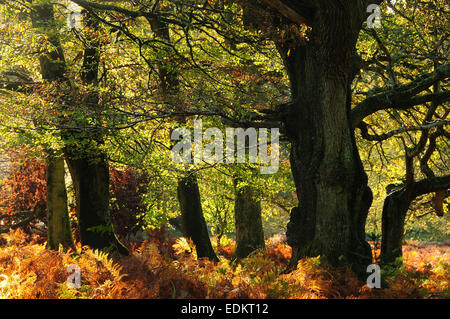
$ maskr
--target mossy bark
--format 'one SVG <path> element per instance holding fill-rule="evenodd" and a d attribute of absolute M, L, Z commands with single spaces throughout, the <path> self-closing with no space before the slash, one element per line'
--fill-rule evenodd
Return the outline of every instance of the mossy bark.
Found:
<path fill-rule="evenodd" d="M 120 243 L 114 234 L 112 225 L 109 219 L 109 177 L 108 164 L 104 155 L 99 149 L 98 145 L 102 144 L 102 136 L 97 131 L 92 134 L 75 129 L 74 130 L 64 129 L 60 132 L 66 145 L 64 151 L 74 185 L 81 240 L 82 244 L 89 245 L 94 248 L 102 249 L 109 248 L 116 249 L 123 254 L 128 254 L 128 250 Z M 62 47 L 60 43 L 58 26 L 54 16 L 53 4 L 49 1 L 38 1 L 32 5 L 31 14 L 33 26 L 37 31 L 46 35 L 52 45 L 51 49 L 39 56 L 42 76 L 47 82 L 57 82 L 59 89 L 63 91 L 63 99 L 60 108 L 68 106 L 71 102 L 70 98 L 72 86 L 66 76 L 66 66 Z M 84 84 L 97 86 L 97 78 L 99 58 L 97 39 L 84 39 L 88 42 L 85 49 L 81 75 Z M 94 89 L 86 98 L 86 104 L 98 106 L 98 96 Z M 97 22 L 85 15 L 85 23 L 94 29 Z M 86 119 L 72 119 L 82 126 L 86 126 Z M 59 194 L 48 194 L 49 199 L 58 198 Z M 63 216 L 63 212 L 56 214 L 52 212 L 54 218 Z M 84 150 L 86 146 L 90 146 L 90 151 Z M 56 188 L 51 187 L 50 191 Z M 61 118 L 61 123 L 65 120 Z"/>

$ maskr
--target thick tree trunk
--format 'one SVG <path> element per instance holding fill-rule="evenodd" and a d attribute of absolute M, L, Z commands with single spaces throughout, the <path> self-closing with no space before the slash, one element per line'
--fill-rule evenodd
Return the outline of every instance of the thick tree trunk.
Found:
<path fill-rule="evenodd" d="M 234 181 L 235 193 L 235 223 L 236 245 L 235 255 L 239 258 L 245 258 L 252 252 L 258 249 L 265 248 L 264 235 L 261 213 L 261 203 L 258 197 L 258 190 L 251 186 L 252 185 L 239 186 L 239 182 L 236 178 Z"/>
<path fill-rule="evenodd" d="M 192 240 L 196 248 L 198 258 L 202 258 L 205 257 L 213 261 L 219 261 L 212 247 L 209 236 L 206 223 L 203 215 L 199 190 L 197 180 L 195 175 L 189 175 L 183 178 L 178 181 L 177 193 L 181 211 L 183 236 Z"/>
<path fill-rule="evenodd" d="M 72 155 L 76 156 L 72 158 L 70 154 L 66 153 L 66 160 L 68 164 L 74 187 L 81 241 L 83 245 L 88 245 L 93 248 L 120 252 L 121 254 L 128 255 L 128 249 L 122 245 L 115 235 L 109 212 L 109 200 L 110 196 L 109 189 L 109 173 L 107 160 L 104 155 L 97 155 L 94 159 L 90 160 L 88 154 L 81 154 L 79 150 Z"/>
<path fill-rule="evenodd" d="M 47 186 L 46 200 L 47 204 L 47 223 L 48 231 L 47 246 L 51 249 L 58 249 L 59 245 L 61 245 L 65 248 L 70 248 L 75 249 L 70 223 L 67 202 L 67 197 L 65 181 L 64 159 L 61 157 L 52 155 L 49 151 L 46 162 Z"/>
<path fill-rule="evenodd" d="M 313 33 L 310 42 L 305 45 L 298 44 L 293 47 L 279 46 L 290 78 L 293 101 L 284 121 L 288 135 L 292 141 L 291 160 L 292 171 L 299 199 L 299 206 L 293 209 L 287 231 L 288 242 L 293 247 L 292 268 L 301 257 L 320 255 L 332 265 L 353 265 L 353 269 L 360 274 L 364 273 L 367 266 L 372 262 L 370 248 L 364 240 L 364 230 L 367 211 L 371 201 L 371 193 L 367 186 L 367 178 L 362 168 L 349 119 L 348 104 L 349 100 L 348 91 L 351 58 L 359 30 L 361 15 L 360 8 L 344 8 L 327 2 L 329 6 L 319 3 L 312 27 Z"/>
<path fill-rule="evenodd" d="M 59 37 L 58 27 L 54 15 L 53 5 L 50 1 L 35 1 L 31 7 L 30 14 L 33 28 L 38 32 L 46 36 L 51 45 L 46 52 L 39 56 L 40 68 L 42 77 L 45 81 L 52 82 L 56 81 L 61 82 L 66 82 L 65 73 L 66 69 L 65 64 L 65 60 Z"/>

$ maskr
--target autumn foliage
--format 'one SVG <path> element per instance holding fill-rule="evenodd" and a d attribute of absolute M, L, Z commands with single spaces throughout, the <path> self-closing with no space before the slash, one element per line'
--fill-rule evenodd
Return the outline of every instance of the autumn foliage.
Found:
<path fill-rule="evenodd" d="M 0 243 L 0 297 L 5 298 L 205 298 L 436 298 L 449 297 L 449 247 L 445 245 L 422 245 L 411 242 L 404 246 L 404 258 L 405 266 L 384 276 L 390 288 L 371 289 L 357 278 L 349 269 L 333 269 L 322 263 L 320 257 L 300 259 L 296 270 L 289 273 L 284 272 L 291 251 L 280 235 L 268 239 L 266 251 L 258 251 L 240 261 L 223 257 L 218 264 L 205 260 L 198 260 L 190 242 L 183 238 L 174 238 L 161 229 L 147 233 L 149 239 L 132 244 L 131 255 L 118 259 L 83 246 L 76 252 L 50 251 L 34 236 L 28 235 L 19 230 L 2 235 Z M 67 267 L 74 264 L 81 268 L 81 288 L 69 288 L 66 281 L 69 275 Z"/>
<path fill-rule="evenodd" d="M 291 248 L 286 244 L 284 235 L 276 235 L 266 240 L 266 249 L 253 252 L 249 257 L 239 261 L 234 256 L 235 244 L 233 240 L 227 240 L 220 246 L 214 237 L 212 242 L 221 259 L 218 264 L 205 260 L 198 260 L 192 243 L 184 238 L 175 238 L 164 228 L 147 231 L 142 236 L 128 237 L 124 235 L 139 231 L 142 224 L 139 216 L 145 212 L 145 206 L 143 202 L 148 176 L 128 168 L 124 170 L 111 170 L 111 211 L 116 230 L 124 237 L 124 242 L 131 250 L 131 256 L 119 258 L 77 244 L 78 251 L 52 251 L 45 248 L 45 235 L 32 234 L 19 229 L 0 236 L 0 298 L 252 298 L 434 298 L 449 297 L 449 244 L 433 245 L 410 241 L 403 248 L 404 266 L 383 273 L 389 288 L 371 289 L 357 278 L 350 269 L 338 269 L 329 267 L 321 261 L 320 257 L 301 259 L 293 272 L 286 273 L 286 268 L 291 257 Z M 33 210 L 37 207 L 45 208 L 45 165 L 38 161 L 25 160 L 15 157 L 10 175 L 3 180 L 2 196 L 3 214 L 12 214 L 17 211 Z M 81 287 L 77 289 L 68 287 L 68 265 L 79 265 L 81 272 Z M 379 243 L 371 242 L 374 256 L 379 255 Z"/>
<path fill-rule="evenodd" d="M 110 178 L 111 184 L 110 188 L 111 192 L 110 213 L 115 229 L 116 234 L 123 237 L 124 236 L 134 234 L 144 226 L 143 218 L 147 208 L 143 200 L 143 196 L 147 193 L 148 177 L 145 173 L 140 172 L 127 166 L 124 170 L 110 169 Z"/>
<path fill-rule="evenodd" d="M 19 211 L 33 210 L 37 206 L 44 210 L 46 206 L 45 194 L 46 190 L 45 164 L 39 160 L 31 160 L 17 154 L 13 154 L 11 157 L 11 174 L 2 181 L 1 196 L 0 195 L 2 210 L 3 213 L 11 213 Z"/>
<path fill-rule="evenodd" d="M 22 212 L 26 216 L 26 212 L 31 212 L 38 213 L 41 218 L 45 217 L 46 201 L 46 176 L 45 165 L 42 160 L 36 159 L 31 160 L 24 155 L 23 152 L 13 152 L 9 158 L 11 167 L 10 174 L 3 179 L 0 183 L 0 203 L 2 220 L 4 224 L 10 224 L 15 218 L 15 213 Z"/>

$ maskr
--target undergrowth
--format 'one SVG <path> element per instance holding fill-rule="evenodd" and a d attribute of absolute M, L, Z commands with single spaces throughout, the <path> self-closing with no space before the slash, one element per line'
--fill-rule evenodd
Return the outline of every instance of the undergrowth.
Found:
<path fill-rule="evenodd" d="M 197 260 L 192 244 L 184 238 L 172 238 L 162 231 L 148 232 L 148 239 L 127 243 L 131 250 L 130 256 L 124 257 L 113 256 L 78 245 L 78 251 L 51 251 L 46 249 L 42 239 L 17 230 L 0 236 L 0 298 L 90 298 L 94 299 L 115 298 L 449 298 L 449 246 L 421 245 L 411 242 L 404 246 L 404 266 L 390 272 L 383 272 L 390 288 L 380 289 L 371 289 L 357 278 L 350 269 L 335 269 L 322 264 L 319 257 L 301 259 L 295 271 L 284 273 L 292 251 L 280 235 L 266 240 L 266 250 L 257 251 L 239 262 L 233 256 L 234 242 L 216 248 L 221 258 L 220 262 L 214 263 L 207 260 Z M 69 265 L 77 265 L 81 271 L 81 281 L 79 288 L 72 288 L 67 282 Z"/>

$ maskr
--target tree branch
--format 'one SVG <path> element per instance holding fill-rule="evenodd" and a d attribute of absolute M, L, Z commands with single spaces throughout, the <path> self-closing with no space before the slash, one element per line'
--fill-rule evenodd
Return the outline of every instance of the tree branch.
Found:
<path fill-rule="evenodd" d="M 427 178 L 416 182 L 413 185 L 413 196 L 416 197 L 429 193 L 446 190 L 450 188 L 450 175 L 446 175 L 444 176 Z"/>
<path fill-rule="evenodd" d="M 433 101 L 437 103 L 441 103 L 450 100 L 450 92 L 446 91 L 419 96 L 415 96 L 419 93 L 423 91 L 436 82 L 450 77 L 450 64 L 444 64 L 433 72 L 425 74 L 407 84 L 389 89 L 391 88 L 386 88 L 383 93 L 372 95 L 368 97 L 354 108 L 352 110 L 351 114 L 353 127 L 358 127 L 359 123 L 366 117 L 378 111 L 391 108 L 398 109 L 406 109 L 416 105 L 422 104 L 426 102 Z"/>
<path fill-rule="evenodd" d="M 279 0 L 263 0 L 263 2 L 276 11 L 284 17 L 299 25 L 306 24 L 308 24 L 307 19 L 301 15 L 296 11 L 290 7 Z"/>
<path fill-rule="evenodd" d="M 387 139 L 395 135 L 406 132 L 413 131 L 427 130 L 434 127 L 441 127 L 450 124 L 450 120 L 438 120 L 431 123 L 423 125 L 415 126 L 405 126 L 391 131 L 387 133 L 379 134 L 368 134 L 368 124 L 363 121 L 359 123 L 358 128 L 360 129 L 362 137 L 367 140 L 372 141 L 382 141 Z"/>
<path fill-rule="evenodd" d="M 102 11 L 113 11 L 127 15 L 127 16 L 135 18 L 138 17 L 153 16 L 153 14 L 149 12 L 139 11 L 140 10 L 135 11 L 126 9 L 122 7 L 113 5 L 106 4 L 102 4 L 90 1 L 82 0 L 73 0 L 71 1 L 86 9 L 94 9 Z"/>

